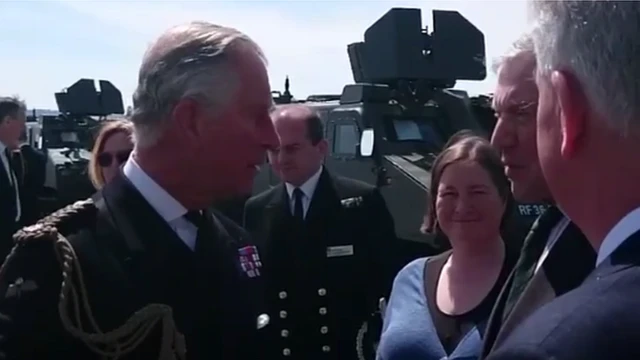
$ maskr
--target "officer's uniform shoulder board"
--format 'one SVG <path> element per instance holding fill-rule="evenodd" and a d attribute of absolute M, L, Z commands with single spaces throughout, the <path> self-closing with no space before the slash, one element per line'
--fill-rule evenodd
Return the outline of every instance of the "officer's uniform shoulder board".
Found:
<path fill-rule="evenodd" d="M 28 226 L 21 229 L 14 234 L 13 239 L 16 244 L 25 244 L 33 241 L 46 240 L 57 240 L 58 234 L 66 236 L 79 232 L 80 230 L 89 226 L 95 222 L 97 213 L 97 209 L 91 199 L 79 201 L 60 209 L 38 221 L 33 225 Z"/>

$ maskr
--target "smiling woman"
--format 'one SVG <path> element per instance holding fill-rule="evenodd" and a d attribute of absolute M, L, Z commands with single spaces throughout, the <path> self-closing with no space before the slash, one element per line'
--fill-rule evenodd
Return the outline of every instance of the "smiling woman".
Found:
<path fill-rule="evenodd" d="M 487 140 L 465 131 L 454 136 L 434 162 L 429 203 L 423 230 L 440 235 L 450 242 L 452 249 L 438 256 L 418 259 L 409 264 L 397 275 L 385 316 L 379 351 L 379 360 L 399 360 L 416 358 L 431 359 L 475 359 L 480 355 L 485 325 L 498 295 L 517 258 L 517 252 L 511 250 L 501 237 L 501 229 L 507 221 L 512 203 L 508 180 L 505 176 L 499 155 Z M 426 309 L 432 321 L 422 316 Z"/>

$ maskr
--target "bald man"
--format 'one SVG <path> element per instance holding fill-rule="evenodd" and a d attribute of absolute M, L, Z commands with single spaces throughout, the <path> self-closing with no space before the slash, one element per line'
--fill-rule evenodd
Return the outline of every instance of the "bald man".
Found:
<path fill-rule="evenodd" d="M 394 274 L 390 270 L 389 248 L 395 238 L 393 220 L 380 193 L 374 187 L 361 182 L 332 175 L 322 164 L 329 145 L 323 137 L 323 123 L 317 114 L 307 107 L 299 105 L 288 105 L 276 109 L 271 116 L 281 144 L 278 148 L 268 152 L 270 164 L 284 182 L 279 185 L 250 199 L 245 206 L 245 226 L 254 236 L 264 256 L 263 276 L 268 285 L 266 299 L 271 316 L 272 346 L 264 358 L 357 360 L 356 341 L 358 331 L 371 314 L 377 310 L 379 299 L 389 292 Z M 367 358 L 373 354 L 373 344 L 363 344 Z"/>

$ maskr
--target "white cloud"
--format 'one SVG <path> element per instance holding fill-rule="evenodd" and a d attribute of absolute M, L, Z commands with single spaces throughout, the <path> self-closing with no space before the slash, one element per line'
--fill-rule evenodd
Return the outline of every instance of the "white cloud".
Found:
<path fill-rule="evenodd" d="M 269 60 L 269 71 L 273 90 L 281 90 L 286 75 L 290 75 L 292 92 L 298 97 L 305 97 L 312 93 L 340 93 L 343 85 L 353 81 L 346 49 L 349 43 L 360 41 L 366 28 L 392 7 L 423 7 L 423 22 L 430 23 L 430 11 L 423 6 L 428 5 L 438 8 L 458 10 L 485 32 L 489 59 L 501 52 L 522 28 L 524 20 L 524 5 L 515 2 L 392 1 L 314 2 L 312 6 L 290 3 L 296 10 L 290 10 L 285 2 L 276 3 L 272 6 L 264 3 L 184 1 L 180 2 L 156 1 L 151 2 L 133 1 L 93 1 L 61 0 L 61 4 L 99 24 L 104 36 L 96 42 L 119 42 L 121 51 L 116 54 L 100 54 L 101 62 L 80 63 L 74 54 L 59 54 L 55 57 L 64 73 L 51 74 L 52 68 L 42 59 L 27 61 L 25 53 L 7 61 L 31 75 L 27 84 L 17 86 L 26 97 L 36 99 L 36 105 L 54 105 L 52 91 L 69 85 L 80 77 L 105 78 L 115 83 L 122 91 L 127 103 L 135 86 L 136 75 L 140 60 L 149 43 L 167 27 L 194 20 L 203 20 L 234 27 L 248 34 L 262 46 Z M 464 84 L 471 92 L 486 92 L 491 86 L 491 77 L 488 81 Z M 523 16 L 515 15 L 505 18 L 503 11 L 510 13 L 521 11 Z M 108 33 L 113 28 L 115 34 L 126 34 L 122 38 Z M 0 92 L 7 91 L 0 83 Z M 6 59 L 0 59 L 0 64 L 7 63 Z M 500 22 L 495 20 L 499 10 Z"/>

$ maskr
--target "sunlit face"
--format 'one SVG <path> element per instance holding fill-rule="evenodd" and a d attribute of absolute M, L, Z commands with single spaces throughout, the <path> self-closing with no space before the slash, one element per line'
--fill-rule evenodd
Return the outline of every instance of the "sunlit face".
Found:
<path fill-rule="evenodd" d="M 568 192 L 564 190 L 571 188 L 562 174 L 567 170 L 563 165 L 561 153 L 562 135 L 560 116 L 560 112 L 558 108 L 556 94 L 548 77 L 544 76 L 539 76 L 537 80 L 540 93 L 539 95 L 537 125 L 537 151 L 539 158 L 539 162 L 547 182 L 555 200 L 560 203 L 564 203 L 563 198 Z"/>
<path fill-rule="evenodd" d="M 110 136 L 105 142 L 102 151 L 97 156 L 97 162 L 100 167 L 105 184 L 109 183 L 116 175 L 122 165 L 128 158 L 133 148 L 133 144 L 128 134 L 123 131 L 118 131 Z"/>
<path fill-rule="evenodd" d="M 264 162 L 266 149 L 277 147 L 277 138 L 270 117 L 270 111 L 272 107 L 272 99 L 267 72 L 263 61 L 253 54 L 243 54 L 236 57 L 234 64 L 238 74 L 239 86 L 235 96 L 220 114 L 205 113 L 198 122 L 200 127 L 197 153 L 199 166 L 195 175 L 201 180 L 200 186 L 207 195 L 214 194 L 215 198 L 229 196 L 250 194 L 258 166 Z"/>
<path fill-rule="evenodd" d="M 486 170 L 475 161 L 466 160 L 452 163 L 444 169 L 439 183 L 435 207 L 438 224 L 443 232 L 452 243 L 459 241 L 473 241 L 477 239 L 484 239 L 499 234 L 500 225 L 505 208 L 505 204 L 497 189 Z"/>
<path fill-rule="evenodd" d="M 308 135 L 308 129 L 305 119 L 297 119 L 283 118 L 278 119 L 274 122 L 276 131 L 278 135 L 280 143 L 277 149 L 268 152 L 270 164 L 282 180 L 296 186 L 300 186 L 314 174 L 320 167 L 323 161 L 327 147 L 326 141 L 324 139 L 314 145 Z"/>
<path fill-rule="evenodd" d="M 17 149 L 21 143 L 20 138 L 25 129 L 26 120 L 26 116 L 23 112 L 19 111 L 14 115 L 9 115 L 0 121 L 0 139 L 4 144 L 4 145 L 10 149 Z"/>
<path fill-rule="evenodd" d="M 497 116 L 497 122 L 491 140 L 492 144 L 500 151 L 506 174 L 510 179 L 514 196 L 518 201 L 533 202 L 548 200 L 549 194 L 539 163 L 537 153 L 536 130 L 536 113 L 538 98 L 538 91 L 535 81 L 533 57 L 530 62 L 514 60 L 510 63 L 506 63 L 500 71 L 498 82 L 494 95 L 493 107 Z"/>

